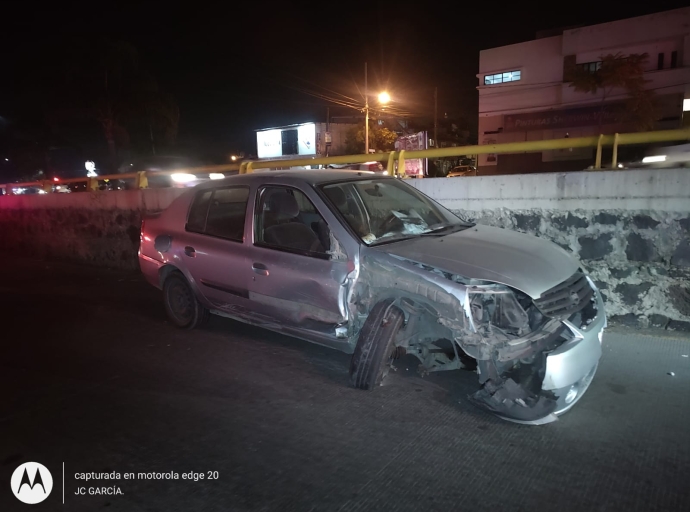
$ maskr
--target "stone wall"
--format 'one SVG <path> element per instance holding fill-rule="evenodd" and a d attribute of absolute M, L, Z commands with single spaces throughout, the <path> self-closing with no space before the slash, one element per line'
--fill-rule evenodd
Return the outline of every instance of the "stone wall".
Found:
<path fill-rule="evenodd" d="M 688 243 L 690 219 L 673 213 L 652 211 L 578 210 L 566 213 L 555 210 L 512 210 L 502 208 L 477 212 L 457 209 L 455 213 L 479 223 L 516 230 L 551 240 L 570 252 L 576 257 L 601 290 L 607 305 L 607 313 L 614 321 L 634 326 L 638 325 L 690 330 L 690 247 Z"/>
<path fill-rule="evenodd" d="M 464 218 L 484 224 L 511 229 L 549 239 L 573 254 L 600 288 L 607 304 L 607 313 L 612 321 L 632 326 L 651 326 L 690 331 L 690 169 L 651 170 L 588 172 L 410 180 L 412 184 Z"/>

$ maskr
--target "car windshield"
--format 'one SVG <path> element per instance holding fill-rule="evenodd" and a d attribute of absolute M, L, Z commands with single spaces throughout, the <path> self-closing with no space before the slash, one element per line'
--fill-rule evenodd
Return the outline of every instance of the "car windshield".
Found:
<path fill-rule="evenodd" d="M 383 179 L 379 178 L 331 184 L 320 186 L 324 193 L 365 244 L 374 245 L 423 236 L 439 236 L 465 229 L 472 226 L 421 193 L 411 186 L 397 179 Z"/>

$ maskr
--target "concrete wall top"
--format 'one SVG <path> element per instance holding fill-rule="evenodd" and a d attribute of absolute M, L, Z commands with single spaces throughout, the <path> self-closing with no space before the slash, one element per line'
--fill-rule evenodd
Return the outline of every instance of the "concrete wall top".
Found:
<path fill-rule="evenodd" d="M 62 193 L 0 196 L 0 210 L 5 209 L 19 210 L 24 209 L 39 209 L 74 208 L 100 210 L 135 210 L 156 211 L 164 209 L 176 198 L 187 190 L 183 188 L 162 188 L 158 189 L 125 190 L 121 191 L 93 192 L 72 193 L 68 194 Z"/>
<path fill-rule="evenodd" d="M 414 179 L 406 181 L 451 210 L 478 210 L 504 208 L 515 210 L 525 210 L 537 208 L 560 210 L 592 209 L 653 210 L 690 213 L 690 169 L 645 169 L 639 170 L 605 171 L 594 172 L 548 173 L 447 178 Z"/>
<path fill-rule="evenodd" d="M 653 210 L 685 213 L 690 212 L 690 169 L 646 169 L 613 171 L 557 173 L 545 173 L 447 178 L 431 178 L 407 180 L 405 181 L 452 210 L 476 210 L 502 208 L 517 210 L 538 208 L 562 210 L 589 209 Z M 62 194 L 0 196 L 0 209 L 37 209 L 78 208 L 98 210 L 132 210 L 153 211 L 162 210 L 188 189 L 164 188 L 136 190 Z"/>

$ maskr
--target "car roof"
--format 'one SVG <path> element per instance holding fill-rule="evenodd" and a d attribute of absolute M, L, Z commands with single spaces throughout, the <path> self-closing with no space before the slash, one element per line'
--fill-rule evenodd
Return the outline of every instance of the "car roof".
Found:
<path fill-rule="evenodd" d="M 274 178 L 286 179 L 297 182 L 297 181 L 306 183 L 310 185 L 317 185 L 337 181 L 358 180 L 370 178 L 371 179 L 395 179 L 395 178 L 367 171 L 328 169 L 323 169 L 319 170 L 291 170 L 269 171 L 258 170 L 248 174 L 239 174 L 228 177 L 222 180 L 217 180 L 204 183 L 194 188 L 215 188 L 223 185 L 260 183 L 271 180 Z"/>

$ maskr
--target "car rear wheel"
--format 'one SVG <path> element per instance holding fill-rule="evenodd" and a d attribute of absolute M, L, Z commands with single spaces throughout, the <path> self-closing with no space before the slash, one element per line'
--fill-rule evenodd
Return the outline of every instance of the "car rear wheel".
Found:
<path fill-rule="evenodd" d="M 172 323 L 178 327 L 186 329 L 192 329 L 201 325 L 209 318 L 209 310 L 199 302 L 185 277 L 180 272 L 174 272 L 167 277 L 164 283 L 163 292 L 165 309 L 168 317 Z"/>
<path fill-rule="evenodd" d="M 390 368 L 396 349 L 394 341 L 396 335 L 403 325 L 404 319 L 404 313 L 397 307 L 393 306 L 393 299 L 378 302 L 371 311 L 360 332 L 357 345 L 351 361 L 350 370 L 351 385 L 359 389 L 370 390 L 382 383 Z"/>

